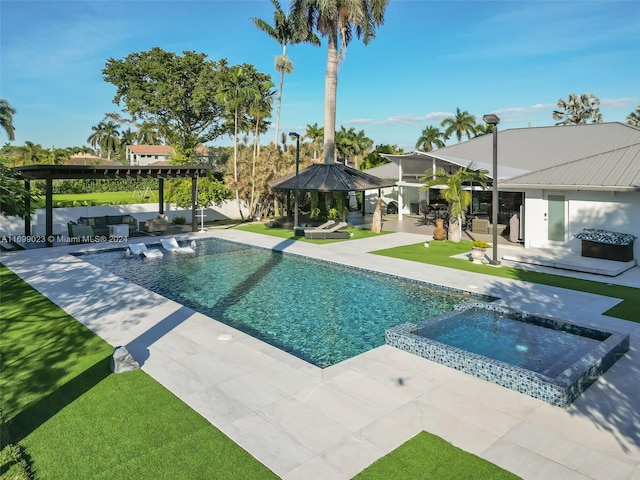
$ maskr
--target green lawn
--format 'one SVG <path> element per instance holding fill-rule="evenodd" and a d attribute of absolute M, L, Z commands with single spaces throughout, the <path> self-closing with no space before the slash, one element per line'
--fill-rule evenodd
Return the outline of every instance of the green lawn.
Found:
<path fill-rule="evenodd" d="M 262 479 L 277 478 L 273 473 L 171 393 L 141 370 L 116 375 L 109 372 L 112 347 L 23 282 L 3 265 L 0 269 L 1 290 L 0 295 L 0 352 L 3 363 L 0 387 L 4 425 L 0 428 L 3 448 L 7 443 L 20 443 L 24 448 L 37 479 L 101 479 L 124 478 L 148 479 L 169 478 Z"/>
<path fill-rule="evenodd" d="M 55 208 L 79 206 L 125 205 L 129 204 L 146 203 L 153 203 L 158 201 L 158 190 L 150 190 L 142 197 L 142 191 L 133 192 L 131 191 L 109 192 L 82 193 L 78 194 L 53 194 L 53 203 Z M 45 208 L 45 197 L 41 196 L 36 208 Z"/>
<path fill-rule="evenodd" d="M 262 479 L 277 478 L 271 471 L 141 370 L 115 375 L 109 371 L 111 347 L 0 264 L 0 353 L 3 363 L 0 384 L 2 410 L 0 471 L 19 466 L 16 460 L 5 461 L 13 444 L 19 444 L 25 451 L 25 458 L 37 479 L 109 479 L 113 478 L 160 479 Z M 438 437 L 424 433 L 407 442 L 363 471 L 358 477 L 363 479 L 416 478 L 434 478 L 449 480 L 471 478 L 502 479 L 518 478 L 492 464 L 453 446 Z M 26 476 L 11 476 L 12 480 L 26 480 Z"/>
<path fill-rule="evenodd" d="M 317 243 L 321 244 L 337 242 L 341 242 L 354 239 L 358 239 L 387 234 L 393 232 L 383 232 L 376 234 L 367 229 L 352 227 L 344 229 L 352 234 L 349 239 L 307 239 L 303 236 L 296 237 L 292 230 L 288 229 L 267 227 L 265 223 L 249 223 L 251 224 L 240 225 L 234 228 L 241 230 L 273 236 L 288 240 L 299 241 L 303 241 L 311 243 Z"/>
<path fill-rule="evenodd" d="M 481 458 L 457 448 L 439 437 L 423 431 L 392 452 L 377 461 L 353 478 L 357 480 L 423 479 L 444 480 L 513 480 L 519 477 Z"/>
<path fill-rule="evenodd" d="M 636 322 L 640 322 L 640 289 L 556 275 L 525 270 L 506 266 L 497 267 L 486 264 L 475 264 L 469 261 L 450 257 L 471 251 L 471 242 L 467 241 L 456 243 L 446 241 L 440 242 L 434 241 L 429 243 L 429 248 L 425 248 L 423 243 L 390 248 L 376 251 L 371 253 L 399 259 L 407 260 L 485 274 L 493 276 L 536 283 L 623 299 L 622 302 L 606 312 L 606 315 Z"/>

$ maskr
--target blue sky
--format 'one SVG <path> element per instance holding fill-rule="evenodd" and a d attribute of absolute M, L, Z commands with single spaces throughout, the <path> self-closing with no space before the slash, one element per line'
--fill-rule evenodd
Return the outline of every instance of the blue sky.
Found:
<path fill-rule="evenodd" d="M 383 25 L 368 47 L 356 39 L 350 44 L 339 70 L 336 125 L 363 131 L 378 144 L 394 144 L 412 151 L 422 130 L 429 125 L 436 126 L 459 107 L 478 117 L 494 111 L 501 117 L 500 129 L 554 124 L 551 114 L 559 98 L 566 98 L 569 93 L 592 93 L 600 99 L 603 121 L 622 121 L 640 102 L 640 1 L 453 1 L 391 0 Z M 116 87 L 103 81 L 101 72 L 108 58 L 119 58 L 157 46 L 174 53 L 189 50 L 206 53 L 212 61 L 227 58 L 230 64 L 250 63 L 279 82 L 273 65 L 281 47 L 254 27 L 250 17 L 260 17 L 272 23 L 273 8 L 269 0 L 134 1 L 0 1 L 0 97 L 8 100 L 17 111 L 14 120 L 17 146 L 28 140 L 47 148 L 85 145 L 92 128 L 108 112 L 121 111 L 112 101 Z M 286 76 L 280 130 L 304 132 L 307 124 L 323 124 L 326 40 L 321 47 L 289 46 L 288 53 L 294 64 L 294 72 Z M 226 136 L 217 143 L 230 144 Z M 7 141 L 0 131 L 0 143 Z M 280 2 L 288 10 L 288 1 Z"/>

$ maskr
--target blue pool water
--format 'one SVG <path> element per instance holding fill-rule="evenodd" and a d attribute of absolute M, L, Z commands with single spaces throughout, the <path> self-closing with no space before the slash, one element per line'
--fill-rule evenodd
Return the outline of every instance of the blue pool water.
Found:
<path fill-rule="evenodd" d="M 419 322 L 451 310 L 457 304 L 469 299 L 472 295 L 387 276 L 219 240 L 198 241 L 195 255 L 166 255 L 161 259 L 126 257 L 122 250 L 82 255 L 83 260 L 258 338 L 320 367 L 329 366 L 384 344 L 386 329 L 403 322 Z"/>
<path fill-rule="evenodd" d="M 603 337 L 593 338 L 595 335 L 576 334 L 561 328 L 548 328 L 537 323 L 524 321 L 519 317 L 501 312 L 482 308 L 471 308 L 434 324 L 424 323 L 418 330 L 418 334 L 439 342 L 554 378 L 602 342 Z"/>

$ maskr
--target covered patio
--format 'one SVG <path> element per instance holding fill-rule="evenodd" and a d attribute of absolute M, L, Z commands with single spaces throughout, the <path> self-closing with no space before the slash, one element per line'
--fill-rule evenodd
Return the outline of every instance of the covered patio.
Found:
<path fill-rule="evenodd" d="M 33 165 L 15 168 L 15 170 L 24 181 L 26 190 L 30 191 L 32 181 L 45 180 L 45 225 L 46 247 L 53 246 L 52 238 L 54 233 L 53 222 L 53 180 L 62 179 L 100 180 L 109 179 L 131 179 L 150 178 L 158 180 L 158 214 L 164 214 L 164 179 L 192 178 L 192 200 L 191 204 L 192 218 L 191 224 L 193 232 L 197 231 L 197 218 L 196 214 L 197 200 L 197 188 L 198 178 L 204 176 L 210 168 L 205 166 L 98 166 L 76 165 Z M 31 235 L 31 218 L 26 216 L 24 226 L 24 233 L 26 237 Z M 26 211 L 30 209 L 30 198 L 26 197 L 25 202 Z"/>

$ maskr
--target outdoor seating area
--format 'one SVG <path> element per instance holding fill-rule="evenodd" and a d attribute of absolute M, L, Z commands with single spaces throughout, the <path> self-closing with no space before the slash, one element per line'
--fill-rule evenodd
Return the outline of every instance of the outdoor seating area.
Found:
<path fill-rule="evenodd" d="M 81 217 L 75 222 L 68 222 L 68 233 L 73 242 L 79 243 L 85 240 L 82 239 L 93 237 L 111 237 L 115 236 L 124 238 L 129 236 L 138 229 L 138 223 L 134 216 L 128 215 L 105 215 L 103 216 Z"/>

